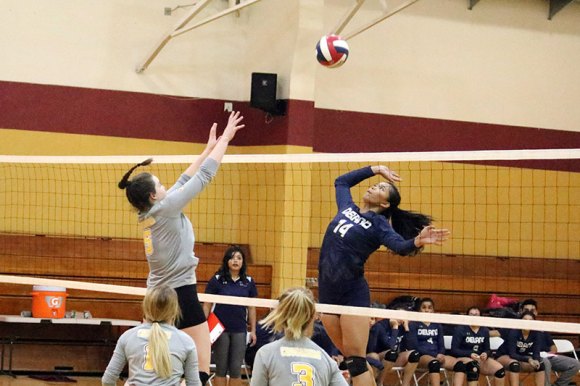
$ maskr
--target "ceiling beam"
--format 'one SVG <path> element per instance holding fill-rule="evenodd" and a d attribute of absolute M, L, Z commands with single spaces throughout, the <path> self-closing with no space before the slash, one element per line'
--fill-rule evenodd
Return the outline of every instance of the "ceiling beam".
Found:
<path fill-rule="evenodd" d="M 548 20 L 551 20 L 555 14 L 559 12 L 561 10 L 567 5 L 573 1 L 571 0 L 550 0 L 549 5 L 549 11 Z"/>
<path fill-rule="evenodd" d="M 472 9 L 479 0 L 468 0 L 468 9 L 471 10 L 472 10 Z"/>

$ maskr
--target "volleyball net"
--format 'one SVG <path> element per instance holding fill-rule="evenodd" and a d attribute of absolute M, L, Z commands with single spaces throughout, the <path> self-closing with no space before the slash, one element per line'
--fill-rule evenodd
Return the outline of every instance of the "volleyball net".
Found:
<path fill-rule="evenodd" d="M 401 208 L 425 213 L 433 217 L 435 226 L 450 229 L 451 237 L 442 247 L 429 246 L 417 257 L 399 257 L 383 249 L 371 256 L 365 267 L 373 302 L 386 305 L 403 295 L 434 298 L 438 312 L 459 313 L 472 305 L 487 308 L 491 294 L 517 299 L 536 298 L 544 319 L 551 319 L 553 331 L 580 333 L 578 325 L 564 325 L 558 322 L 578 323 L 580 319 L 580 170 L 580 149 L 411 153 L 312 154 L 226 155 L 215 179 L 184 211 L 193 223 L 196 237 L 196 254 L 200 259 L 198 274 L 201 293 L 205 283 L 219 267 L 223 253 L 229 244 L 241 244 L 247 252 L 249 271 L 258 284 L 260 307 L 270 308 L 273 299 L 290 286 L 307 285 L 316 293 L 317 262 L 319 250 L 326 227 L 336 213 L 334 181 L 339 175 L 364 166 L 383 164 L 398 172 L 404 180 L 397 184 L 402 197 Z M 135 295 L 140 295 L 148 272 L 136 215 L 117 183 L 129 167 L 149 157 L 46 157 L 0 156 L 0 262 L 4 275 L 118 285 L 121 293 L 131 294 L 122 286 L 137 287 Z M 169 188 L 195 156 L 155 156 L 152 166 L 140 169 L 155 174 Z M 357 204 L 369 187 L 382 179 L 376 176 L 350 189 Z M 355 313 L 385 317 L 396 315 L 396 311 L 375 308 Z M 435 316 L 457 324 L 466 321 L 455 315 Z M 405 317 L 419 318 L 411 313 Z"/>

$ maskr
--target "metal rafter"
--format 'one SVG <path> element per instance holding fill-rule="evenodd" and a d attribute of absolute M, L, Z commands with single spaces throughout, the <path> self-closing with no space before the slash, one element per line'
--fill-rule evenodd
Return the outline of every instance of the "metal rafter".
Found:
<path fill-rule="evenodd" d="M 141 63 L 136 66 L 136 72 L 141 73 L 146 69 L 170 40 L 175 37 L 187 32 L 232 13 L 237 12 L 241 9 L 250 6 L 262 0 L 249 0 L 242 2 L 234 1 L 230 1 L 228 8 L 216 14 L 205 19 L 190 27 L 185 26 L 208 5 L 211 0 L 200 0 L 187 15 L 180 20 L 172 29 L 172 30 L 165 34 L 160 40 L 152 49 L 145 59 Z M 234 2 L 238 4 L 233 5 Z"/>
<path fill-rule="evenodd" d="M 573 1 L 571 0 L 550 0 L 549 7 L 549 11 L 548 20 L 551 20 L 555 14 L 559 12 L 561 10 L 567 5 Z"/>

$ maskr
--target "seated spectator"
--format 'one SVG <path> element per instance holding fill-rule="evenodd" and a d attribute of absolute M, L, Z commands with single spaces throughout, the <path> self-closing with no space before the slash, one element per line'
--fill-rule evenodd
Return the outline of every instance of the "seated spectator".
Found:
<path fill-rule="evenodd" d="M 453 386 L 462 386 L 465 379 L 465 367 L 464 363 L 451 356 L 445 354 L 445 348 L 443 330 L 441 324 L 437 323 L 413 321 L 409 323 L 409 332 L 405 341 L 405 349 L 418 351 L 420 356 L 418 364 L 418 367 L 427 369 L 429 373 L 429 380 L 431 385 L 440 385 L 440 370 L 443 368 L 454 372 L 453 381 Z M 425 298 L 420 301 L 419 311 L 431 313 L 435 312 L 434 307 L 434 301 L 429 298 Z"/>
<path fill-rule="evenodd" d="M 550 386 L 551 376 L 551 370 L 558 372 L 559 376 L 554 383 L 554 386 L 568 386 L 571 382 L 573 378 L 580 370 L 580 362 L 574 358 L 572 358 L 562 355 L 556 355 L 557 350 L 553 340 L 551 334 L 547 332 L 541 332 L 542 337 L 540 347 L 540 352 L 544 351 L 548 353 L 548 357 L 544 359 L 545 371 L 545 386 Z M 538 313 L 537 308 L 537 302 L 533 299 L 528 299 L 523 301 L 521 305 L 522 311 L 527 311 L 531 312 L 537 317 Z"/>
<path fill-rule="evenodd" d="M 519 385 L 519 374 L 521 371 L 534 373 L 535 386 L 544 386 L 545 379 L 544 364 L 540 355 L 540 349 L 542 338 L 542 334 L 536 331 L 514 329 L 510 331 L 504 343 L 499 347 L 496 355 L 499 361 L 508 372 L 511 385 Z M 521 318 L 524 320 L 531 320 L 535 319 L 534 314 L 529 311 L 523 311 Z"/>
<path fill-rule="evenodd" d="M 379 384 L 386 384 L 389 373 L 393 367 L 403 367 L 402 386 L 408 386 L 410 385 L 417 367 L 420 355 L 417 351 L 409 350 L 401 351 L 402 342 L 409 330 L 409 323 L 405 320 L 392 319 L 380 321 L 383 326 L 383 332 L 377 337 L 378 344 L 378 348 L 387 348 L 379 354 L 383 361 L 384 368 L 380 380 Z"/>
<path fill-rule="evenodd" d="M 490 342 L 489 332 L 488 328 L 475 325 L 469 326 L 456 326 L 452 339 L 451 355 L 452 355 L 465 364 L 468 386 L 477 386 L 480 373 L 487 376 L 494 376 L 494 386 L 504 386 L 505 370 L 501 364 L 491 357 Z M 472 316 L 481 316 L 481 310 L 476 307 L 472 307 L 467 310 L 467 315 Z"/>

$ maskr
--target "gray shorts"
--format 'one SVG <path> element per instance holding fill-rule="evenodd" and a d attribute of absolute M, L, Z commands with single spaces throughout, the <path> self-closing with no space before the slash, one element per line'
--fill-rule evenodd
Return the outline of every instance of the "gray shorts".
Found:
<path fill-rule="evenodd" d="M 225 377 L 228 373 L 231 378 L 240 378 L 241 374 L 241 367 L 245 355 L 246 347 L 246 332 L 236 333 L 229 333 L 225 330 L 213 345 L 213 358 L 216 365 L 216 376 L 221 377 Z"/>

